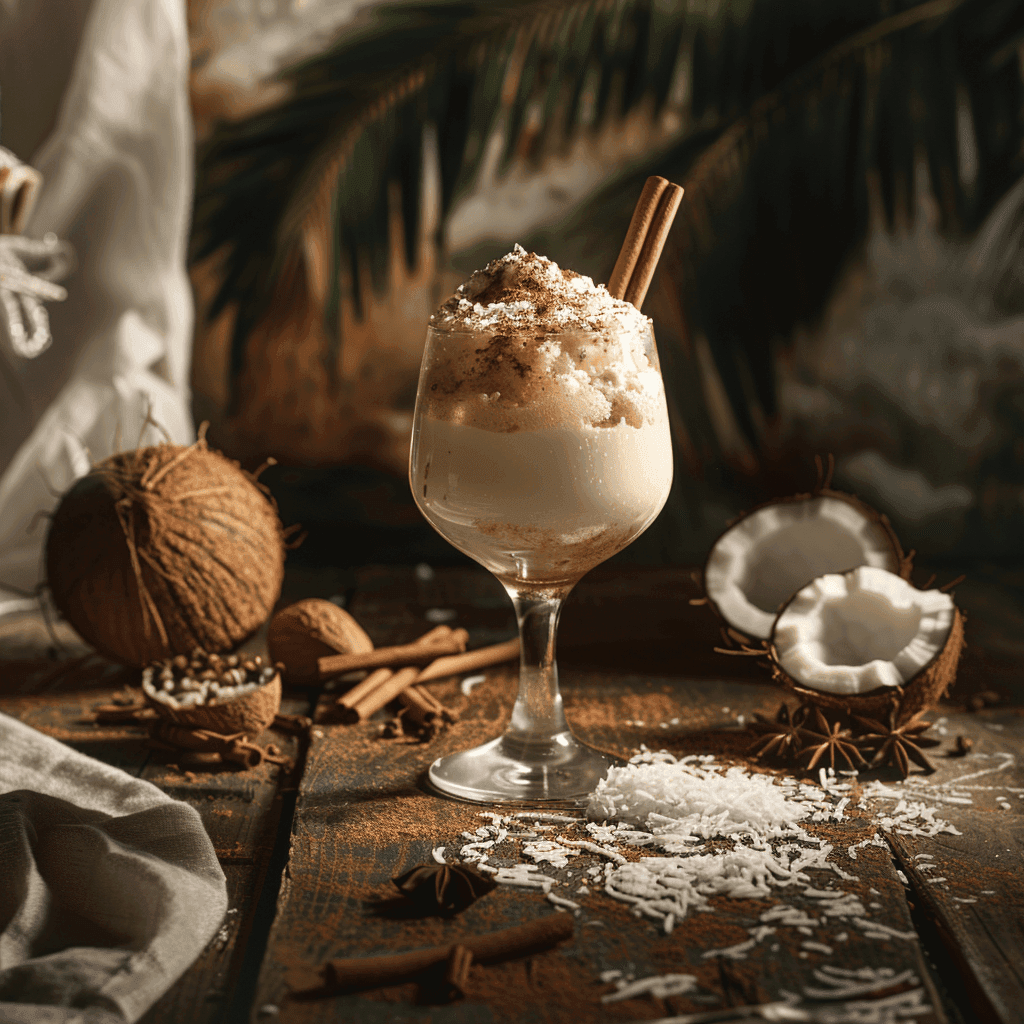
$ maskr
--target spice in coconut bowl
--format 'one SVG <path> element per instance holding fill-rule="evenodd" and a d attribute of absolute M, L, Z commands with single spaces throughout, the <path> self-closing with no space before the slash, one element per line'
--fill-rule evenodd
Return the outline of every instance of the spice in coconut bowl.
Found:
<path fill-rule="evenodd" d="M 281 683 L 279 667 L 266 664 L 260 655 L 250 657 L 234 654 L 223 656 L 196 648 L 190 658 L 180 655 L 162 660 L 145 668 L 142 674 L 142 688 L 147 701 L 162 716 L 182 726 L 229 735 L 239 733 L 254 737 L 270 726 L 280 709 Z"/>

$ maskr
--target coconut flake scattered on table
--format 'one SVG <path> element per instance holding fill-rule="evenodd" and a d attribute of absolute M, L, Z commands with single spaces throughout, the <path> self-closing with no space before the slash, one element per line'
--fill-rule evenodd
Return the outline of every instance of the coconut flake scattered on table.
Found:
<path fill-rule="evenodd" d="M 591 820 L 551 812 L 481 813 L 490 823 L 469 834 L 458 855 L 502 883 L 536 890 L 557 907 L 583 916 L 583 925 L 604 923 L 587 917 L 595 905 L 572 900 L 599 889 L 670 933 L 688 914 L 714 912 L 714 898 L 760 899 L 770 903 L 747 929 L 748 939 L 724 948 L 705 950 L 704 958 L 746 959 L 762 942 L 775 943 L 780 928 L 799 932 L 802 957 L 826 957 L 854 931 L 877 941 L 917 942 L 917 934 L 874 919 L 877 904 L 866 907 L 859 895 L 845 890 L 842 883 L 859 881 L 838 863 L 844 853 L 855 862 L 859 848 L 887 845 L 880 833 L 928 836 L 958 831 L 938 813 L 942 804 L 971 803 L 971 790 L 1004 788 L 977 781 L 1014 765 L 1012 754 L 988 755 L 990 763 L 944 784 L 913 778 L 896 784 L 866 783 L 856 804 L 851 806 L 854 772 L 820 771 L 817 785 L 789 777 L 775 777 L 717 763 L 712 755 L 679 757 L 642 748 L 626 766 L 613 768 L 593 793 L 587 811 Z M 811 831 L 816 824 L 836 822 L 857 811 L 867 811 L 880 832 L 839 852 Z M 884 979 L 855 972 L 841 986 L 834 975 L 827 983 L 855 994 L 859 983 L 870 989 Z M 919 990 L 902 994 L 891 1007 L 912 1014 L 928 1007 Z M 635 862 L 623 854 L 640 846 L 652 852 Z M 543 869 L 564 870 L 571 888 L 555 891 L 564 881 Z M 657 979 L 644 979 L 644 991 L 657 995 Z M 519 848 L 494 849 L 507 840 L 521 843 Z M 782 893 L 803 903 L 775 902 Z M 579 875 L 592 887 L 586 894 L 579 886 Z"/>
<path fill-rule="evenodd" d="M 791 834 L 793 825 L 813 813 L 805 804 L 791 801 L 770 776 L 750 773 L 739 767 L 722 768 L 709 756 L 691 756 L 678 759 L 670 754 L 644 752 L 625 766 L 611 768 L 592 794 L 588 807 L 588 817 L 648 826 L 663 846 L 691 843 L 714 836 Z"/>

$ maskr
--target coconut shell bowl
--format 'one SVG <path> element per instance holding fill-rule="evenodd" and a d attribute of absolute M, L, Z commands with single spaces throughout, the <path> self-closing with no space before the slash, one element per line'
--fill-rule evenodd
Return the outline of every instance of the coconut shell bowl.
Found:
<path fill-rule="evenodd" d="M 257 736 L 272 724 L 281 704 L 281 675 L 278 667 L 266 664 L 260 656 L 210 654 L 197 648 L 190 658 L 181 655 L 156 662 L 143 670 L 142 687 L 146 701 L 162 717 L 188 729 L 199 729 L 225 735 L 242 733 L 251 738 Z"/>

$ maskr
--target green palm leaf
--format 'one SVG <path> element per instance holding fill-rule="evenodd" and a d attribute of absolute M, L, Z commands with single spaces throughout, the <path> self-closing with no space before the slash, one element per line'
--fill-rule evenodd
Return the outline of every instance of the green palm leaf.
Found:
<path fill-rule="evenodd" d="M 754 445 L 759 438 L 747 410 L 754 398 L 769 416 L 775 413 L 773 339 L 788 338 L 796 324 L 812 324 L 819 315 L 838 273 L 867 233 L 872 180 L 876 179 L 887 225 L 914 218 L 915 160 L 923 156 L 946 228 L 965 233 L 975 230 L 1002 195 L 1024 172 L 1024 94 L 1017 54 L 1004 45 L 1024 32 L 1024 11 L 1018 3 L 974 0 L 932 0 L 889 18 L 841 43 L 760 100 L 693 163 L 682 167 L 667 154 L 665 164 L 688 189 L 673 243 L 680 266 L 678 277 L 694 327 L 705 331 L 741 427 Z M 957 84 L 970 96 L 978 150 L 976 180 L 965 179 L 958 171 L 962 127 L 957 112 Z M 745 378 L 754 382 L 755 395 L 740 383 Z"/>
<path fill-rule="evenodd" d="M 276 108 L 220 129 L 200 155 L 194 223 L 194 260 L 223 252 L 222 283 L 209 314 L 213 318 L 229 305 L 238 306 L 230 361 L 233 380 L 242 372 L 247 337 L 266 309 L 276 281 L 297 265 L 303 223 L 310 217 L 331 217 L 333 241 L 326 310 L 328 325 L 337 328 L 341 265 L 353 278 L 352 300 L 358 302 L 360 273 L 367 266 L 374 285 L 384 286 L 388 261 L 388 182 L 398 181 L 407 261 L 414 262 L 418 228 L 423 124 L 430 120 L 438 126 L 442 223 L 461 190 L 472 184 L 493 129 L 504 116 L 506 162 L 523 149 L 535 159 L 580 130 L 593 130 L 632 111 L 647 95 L 663 105 L 678 71 L 680 53 L 692 51 L 686 83 L 701 130 L 726 123 L 846 27 L 823 24 L 779 55 L 770 52 L 776 39 L 761 36 L 761 20 L 742 21 L 747 5 L 710 5 L 707 10 L 655 0 L 527 0 L 515 2 L 436 0 L 381 6 L 358 32 L 350 33 L 329 51 L 286 73 L 292 96 Z M 782 5 L 762 0 L 761 6 L 776 6 L 783 23 L 797 22 L 809 6 L 807 0 Z M 857 16 L 870 23 L 878 2 L 871 0 Z M 532 110 L 539 110 L 540 125 L 527 123 Z"/>
<path fill-rule="evenodd" d="M 934 0 L 921 4 L 852 0 L 823 5 L 814 0 L 760 0 L 700 7 L 666 0 L 587 0 L 456 3 L 437 1 L 381 7 L 361 30 L 287 75 L 294 91 L 278 108 L 221 129 L 201 156 L 195 219 L 195 258 L 224 252 L 222 284 L 211 314 L 237 305 L 231 368 L 235 380 L 242 370 L 248 333 L 264 312 L 280 276 L 296 265 L 307 218 L 331 217 L 333 240 L 325 317 L 337 331 L 341 269 L 347 268 L 357 303 L 363 268 L 378 290 L 388 284 L 388 182 L 398 183 L 408 265 L 415 264 L 424 123 L 437 124 L 442 224 L 460 194 L 475 182 L 492 132 L 503 129 L 503 165 L 522 155 L 537 162 L 580 130 L 596 130 L 650 98 L 657 110 L 673 87 L 688 99 L 678 143 L 641 159 L 574 218 L 547 233 L 543 250 L 566 264 L 605 280 L 641 181 L 650 172 L 684 182 L 688 192 L 664 263 L 676 281 L 690 327 L 704 332 L 740 428 L 755 448 L 760 437 L 753 406 L 774 414 L 773 341 L 818 316 L 833 281 L 867 229 L 872 181 L 876 183 L 888 224 L 914 211 L 908 203 L 918 153 L 924 153 L 947 229 L 971 230 L 1022 170 L 1021 80 L 1015 41 L 1024 36 L 1024 10 L 1012 0 Z M 974 127 L 977 166 L 970 181 L 960 173 L 964 96 Z M 698 402 L 688 404 L 691 434 L 708 438 L 709 426 Z M 682 338 L 679 375 L 696 379 Z"/>

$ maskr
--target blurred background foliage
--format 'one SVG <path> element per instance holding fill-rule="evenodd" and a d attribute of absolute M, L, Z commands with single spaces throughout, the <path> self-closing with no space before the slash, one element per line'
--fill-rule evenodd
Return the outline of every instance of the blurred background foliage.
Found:
<path fill-rule="evenodd" d="M 685 185 L 686 195 L 644 312 L 654 317 L 673 418 L 678 477 L 666 513 L 624 558 L 698 562 L 729 516 L 758 500 L 813 485 L 813 455 L 835 453 L 838 483 L 888 511 L 904 541 L 933 559 L 1024 554 L 1024 263 L 1021 259 L 1024 6 L 1010 0 L 589 0 L 429 0 L 350 7 L 337 2 L 273 7 L 231 46 L 217 46 L 215 0 L 194 0 L 195 102 L 200 139 L 192 269 L 200 312 L 194 371 L 197 418 L 210 418 L 217 442 L 244 460 L 275 454 L 283 504 L 350 559 L 449 558 L 408 500 L 404 463 L 426 316 L 462 278 L 518 241 L 600 281 L 607 279 L 644 178 L 655 172 Z"/>

